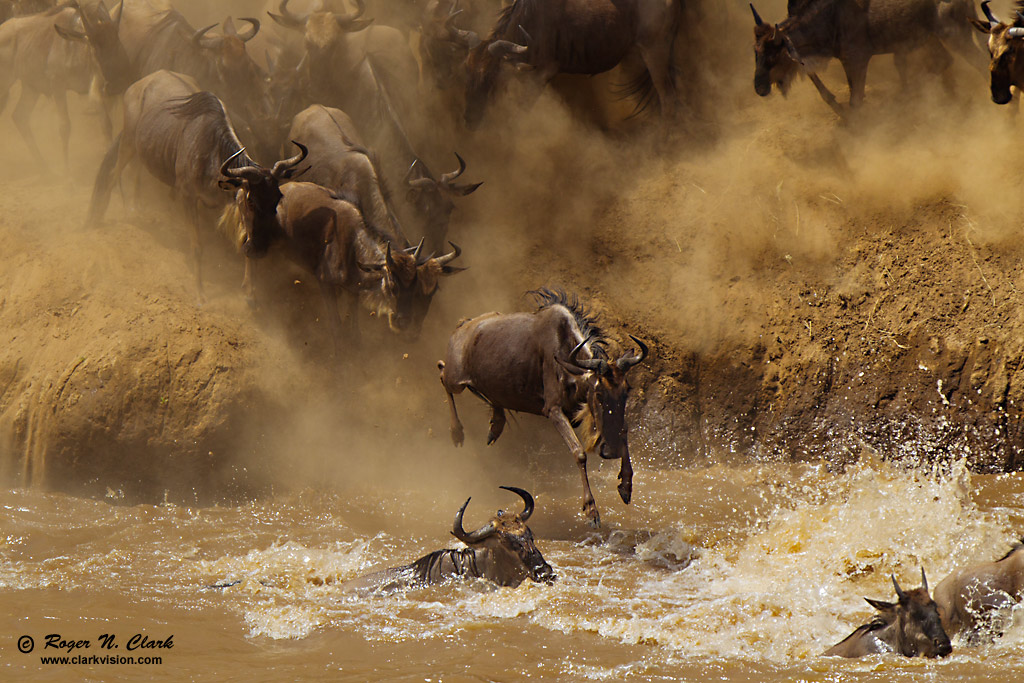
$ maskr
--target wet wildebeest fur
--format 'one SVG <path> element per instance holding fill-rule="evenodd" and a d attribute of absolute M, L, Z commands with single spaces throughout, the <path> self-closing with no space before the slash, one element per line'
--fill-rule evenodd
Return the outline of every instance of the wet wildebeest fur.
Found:
<path fill-rule="evenodd" d="M 647 71 L 634 89 L 640 92 L 641 107 L 649 101 L 651 86 L 657 94 L 663 113 L 669 117 L 674 113 L 676 92 L 673 63 L 674 42 L 681 25 L 682 2 L 675 0 L 516 0 L 501 12 L 489 36 L 470 52 L 466 62 L 468 74 L 464 119 L 466 126 L 473 129 L 478 125 L 501 80 L 502 63 L 509 62 L 520 70 L 532 71 L 538 82 L 538 90 L 559 74 L 598 74 L 611 70 L 635 50 L 639 52 Z"/>
<path fill-rule="evenodd" d="M 127 164 L 135 158 L 158 180 L 173 189 L 174 195 L 182 204 L 192 229 L 192 245 L 197 291 L 203 297 L 201 269 L 201 208 L 220 209 L 230 201 L 221 188 L 222 165 L 230 158 L 234 167 L 261 168 L 266 182 L 252 184 L 253 202 L 274 207 L 280 196 L 277 184 L 288 177 L 302 155 L 275 165 L 272 172 L 261 167 L 245 153 L 221 101 L 211 93 L 199 90 L 195 80 L 181 74 L 159 71 L 141 79 L 127 89 L 124 98 L 124 128 L 105 156 L 96 179 L 87 224 L 95 225 L 102 219 L 107 207 L 112 188 Z M 278 235 L 272 231 L 255 231 L 244 236 L 243 250 L 248 260 L 263 255 Z"/>
<path fill-rule="evenodd" d="M 1012 98 L 1011 86 L 1019 89 L 1024 87 L 1024 2 L 1018 2 L 1012 22 L 1006 23 L 996 18 L 989 8 L 987 0 L 982 5 L 987 20 L 983 22 L 972 18 L 971 23 L 981 32 L 988 35 L 988 48 L 991 59 L 989 67 L 991 99 L 998 104 L 1008 104 Z"/>
<path fill-rule="evenodd" d="M 922 587 L 904 592 L 893 575 L 892 580 L 899 601 L 894 603 L 864 598 L 880 612 L 872 621 L 857 628 L 851 635 L 826 651 L 824 655 L 855 658 L 871 654 L 897 653 L 909 657 L 943 657 L 949 655 L 952 650 L 949 638 L 944 630 L 936 603 L 929 596 L 926 578 L 922 567 Z"/>
<path fill-rule="evenodd" d="M 563 292 L 544 289 L 534 292 L 540 305 L 536 313 L 486 314 L 461 323 L 450 338 L 445 360 L 438 363 L 450 410 L 452 439 L 457 447 L 465 440 L 453 397 L 467 388 L 493 409 L 487 441 L 492 444 L 501 434 L 506 422 L 505 409 L 544 416 L 552 421 L 576 459 L 583 484 L 583 509 L 593 527 L 601 524 L 586 472 L 587 451 L 597 450 L 604 459 L 622 459 L 618 492 L 627 505 L 632 493 L 632 471 L 628 449 L 625 410 L 629 389 L 626 373 L 647 356 L 647 347 L 633 336 L 640 352 L 626 354 L 614 361 L 607 359 L 604 347 L 608 342 L 594 320 L 577 301 Z M 581 446 L 572 424 L 582 424 L 587 441 Z"/>
<path fill-rule="evenodd" d="M 12 115 L 19 132 L 40 168 L 47 168 L 31 128 L 32 111 L 41 96 L 52 97 L 57 109 L 64 161 L 67 166 L 71 122 L 68 110 L 67 91 L 87 95 L 95 77 L 99 76 L 104 80 L 103 93 L 108 99 L 104 112 L 112 105 L 109 98 L 123 91 L 130 82 L 130 65 L 118 35 L 117 19 L 112 18 L 103 4 L 81 10 L 76 7 L 63 7 L 28 16 L 12 18 L 0 24 L 0 111 L 4 111 L 10 89 L 17 80 L 21 82 L 21 95 Z M 108 138 L 111 134 L 110 116 L 105 114 L 103 122 Z"/>
<path fill-rule="evenodd" d="M 858 107 L 864 99 L 868 63 L 873 55 L 893 54 L 904 92 L 909 88 L 908 56 L 913 50 L 929 49 L 931 70 L 946 75 L 948 88 L 952 57 L 946 48 L 947 44 L 970 61 L 975 61 L 976 50 L 970 39 L 967 19 L 975 14 L 969 0 L 875 0 L 865 3 L 855 0 L 790 0 L 788 16 L 783 22 L 773 25 L 763 21 L 751 3 L 755 24 L 755 92 L 767 97 L 773 85 L 785 94 L 793 78 L 802 70 L 808 73 L 825 101 L 839 113 L 843 112 L 833 95 L 815 74 L 830 59 L 838 59 L 844 69 L 850 89 L 849 107 Z"/>
<path fill-rule="evenodd" d="M 524 502 L 523 512 L 500 511 L 484 526 L 472 532 L 463 530 L 463 516 L 470 499 L 460 508 L 454 519 L 452 534 L 469 547 L 462 549 L 450 549 L 435 551 L 410 564 L 376 572 L 345 583 L 343 588 L 364 593 L 380 593 L 438 583 L 454 579 L 473 578 L 485 579 L 500 586 L 516 587 L 526 579 L 542 583 L 553 583 L 555 574 L 536 546 L 532 532 L 526 524 L 534 509 L 534 499 L 524 490 L 507 485 L 500 488 L 519 494 Z"/>
<path fill-rule="evenodd" d="M 1006 616 L 1006 609 L 1018 603 L 1024 595 L 1024 539 L 1000 559 L 993 562 L 979 563 L 954 571 L 937 585 L 934 595 L 946 632 L 952 636 L 967 634 L 969 640 L 975 640 L 986 631 L 992 636 L 1003 632 L 1005 625 L 998 619 Z"/>

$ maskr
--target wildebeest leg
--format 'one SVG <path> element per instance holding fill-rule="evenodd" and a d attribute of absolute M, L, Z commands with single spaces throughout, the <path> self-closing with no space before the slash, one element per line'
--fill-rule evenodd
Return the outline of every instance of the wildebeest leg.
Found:
<path fill-rule="evenodd" d="M 318 277 L 317 279 L 325 309 L 325 318 L 328 324 L 332 340 L 333 355 L 340 356 L 342 331 L 342 322 L 338 311 L 337 292 L 336 285 L 323 277 Z"/>
<path fill-rule="evenodd" d="M 868 59 L 858 59 L 843 61 L 842 64 L 847 77 L 850 93 L 850 109 L 858 108 L 863 102 L 865 96 L 866 82 L 866 78 L 868 66 Z"/>
<path fill-rule="evenodd" d="M 39 167 L 44 173 L 49 171 L 48 166 L 42 156 L 35 139 L 31 127 L 31 114 L 40 96 L 40 92 L 28 87 L 23 84 L 21 95 L 12 115 L 15 125 L 36 161 Z"/>
<path fill-rule="evenodd" d="M 457 413 L 453 391 L 445 380 L 445 365 L 444 361 L 438 361 L 438 368 L 440 371 L 440 380 L 445 390 L 450 411 L 450 432 L 453 443 L 457 447 L 461 447 L 464 442 L 464 430 Z M 454 393 L 460 393 L 465 388 L 461 385 L 456 385 Z"/>
<path fill-rule="evenodd" d="M 256 308 L 256 302 L 254 276 L 255 263 L 252 258 L 246 257 L 242 287 L 245 294 L 248 305 L 252 308 Z"/>
<path fill-rule="evenodd" d="M 835 96 L 814 72 L 808 72 L 808 76 L 817 89 L 819 94 L 829 107 L 841 118 L 845 118 L 847 112 L 838 102 Z"/>
<path fill-rule="evenodd" d="M 506 416 L 503 408 L 492 404 L 492 415 L 490 421 L 489 430 L 487 438 L 487 445 L 494 443 L 500 436 L 506 424 Z"/>
<path fill-rule="evenodd" d="M 600 527 L 600 519 L 594 498 L 590 486 L 586 468 L 587 458 L 585 453 L 575 434 L 569 421 L 560 408 L 555 408 L 548 411 L 547 417 L 551 420 L 574 456 L 580 471 L 583 487 L 583 512 L 589 519 L 589 524 L 595 528 Z"/>
<path fill-rule="evenodd" d="M 69 146 L 71 125 L 71 121 L 68 109 L 67 95 L 66 91 L 58 91 L 54 96 L 54 103 L 56 107 L 59 120 L 59 131 L 60 135 L 65 169 L 70 177 L 70 169 Z"/>
<path fill-rule="evenodd" d="M 671 61 L 672 57 L 671 42 L 667 40 L 659 40 L 654 45 L 640 48 L 641 57 L 649 73 L 658 96 L 662 114 L 666 119 L 671 119 L 675 116 L 676 94 L 671 69 Z"/>
<path fill-rule="evenodd" d="M 620 497 L 625 504 L 629 504 L 631 499 L 633 470 L 632 469 L 629 454 L 623 455 L 620 469 L 618 490 Z"/>
<path fill-rule="evenodd" d="M 101 124 L 105 135 L 108 141 L 112 140 L 113 136 L 113 118 L 112 114 L 116 107 L 118 98 L 104 95 L 102 98 Z"/>
<path fill-rule="evenodd" d="M 901 91 L 906 94 L 910 86 L 909 75 L 909 56 L 907 52 L 903 51 L 898 51 L 893 54 L 894 65 L 897 71 L 900 82 Z"/>

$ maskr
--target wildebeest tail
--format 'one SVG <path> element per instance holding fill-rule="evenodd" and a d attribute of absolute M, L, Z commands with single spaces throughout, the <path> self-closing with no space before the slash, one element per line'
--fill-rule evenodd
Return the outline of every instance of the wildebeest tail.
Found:
<path fill-rule="evenodd" d="M 114 181 L 114 172 L 120 153 L 120 148 L 123 134 L 119 133 L 114 139 L 103 159 L 96 176 L 88 214 L 86 222 L 87 227 L 95 226 L 101 220 L 107 209 Z"/>

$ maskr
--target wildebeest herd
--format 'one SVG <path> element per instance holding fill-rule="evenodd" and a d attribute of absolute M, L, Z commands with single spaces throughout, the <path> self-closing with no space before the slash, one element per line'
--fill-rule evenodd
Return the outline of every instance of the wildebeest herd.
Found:
<path fill-rule="evenodd" d="M 257 303 L 254 261 L 274 249 L 284 252 L 318 283 L 336 349 L 359 343 L 359 305 L 375 308 L 391 332 L 416 337 L 443 278 L 458 273 L 462 249 L 449 239 L 450 220 L 461 198 L 479 189 L 481 182 L 461 182 L 468 165 L 456 150 L 451 171 L 438 173 L 423 159 L 431 127 L 474 129 L 483 125 L 509 80 L 524 79 L 534 98 L 559 74 L 600 74 L 635 56 L 641 69 L 624 91 L 636 98 L 636 110 L 655 109 L 669 122 L 684 108 L 675 56 L 680 38 L 688 29 L 688 0 L 318 0 L 301 11 L 285 0 L 261 17 L 230 18 L 199 28 L 162 0 L 69 0 L 64 2 L 0 0 L 0 112 L 15 81 L 22 85 L 13 120 L 38 166 L 47 166 L 30 127 L 31 112 L 42 95 L 56 103 L 65 164 L 71 130 L 66 92 L 93 93 L 103 102 L 104 126 L 112 141 L 96 175 L 86 226 L 99 230 L 115 187 L 138 202 L 139 192 L 123 191 L 125 169 L 143 170 L 171 190 L 190 227 L 196 295 L 204 300 L 201 254 L 204 233 L 216 225 L 244 255 L 246 296 Z M 586 470 L 588 452 L 621 462 L 618 491 L 625 504 L 632 499 L 632 473 L 627 440 L 628 372 L 649 357 L 648 344 L 630 335 L 635 348 L 619 349 L 575 295 L 543 287 L 534 313 L 489 313 L 459 323 L 438 366 L 450 413 L 452 442 L 465 440 L 454 398 L 466 388 L 492 409 L 487 444 L 501 437 L 509 410 L 544 416 L 553 423 L 580 468 L 584 515 L 595 528 L 601 522 Z M 1024 80 L 1017 52 L 1024 49 L 1024 2 L 1010 21 L 1000 21 L 983 1 L 980 19 L 971 0 L 788 0 L 788 17 L 772 25 L 751 5 L 755 56 L 754 89 L 761 96 L 788 89 L 796 75 L 807 75 L 831 108 L 844 118 L 864 101 L 867 65 L 873 55 L 893 54 L 903 85 L 910 79 L 909 55 L 926 50 L 932 70 L 947 76 L 954 52 L 977 64 L 980 49 L 972 40 L 971 26 L 988 37 L 992 100 L 1005 105 Z M 1023 543 L 998 561 L 954 571 L 930 595 L 923 569 L 920 588 L 905 591 L 893 577 L 898 602 L 869 601 L 880 613 L 825 654 L 849 657 L 886 652 L 933 657 L 951 653 L 950 636 L 1000 628 L 993 615 L 1020 598 L 1024 583 Z M 362 591 L 390 590 L 469 576 L 512 587 L 527 579 L 551 583 L 555 573 L 542 556 L 526 523 L 535 508 L 531 494 L 517 487 L 503 487 L 523 498 L 523 512 L 500 512 L 483 527 L 466 533 L 460 507 L 451 531 L 468 549 L 436 551 L 410 564 L 357 579 L 348 587 Z M 816 73 L 830 59 L 839 59 L 850 86 L 849 106 L 842 106 Z M 440 94 L 447 120 L 421 121 L 409 96 L 421 88 Z M 391 187 L 402 187 L 406 202 L 393 201 Z"/>

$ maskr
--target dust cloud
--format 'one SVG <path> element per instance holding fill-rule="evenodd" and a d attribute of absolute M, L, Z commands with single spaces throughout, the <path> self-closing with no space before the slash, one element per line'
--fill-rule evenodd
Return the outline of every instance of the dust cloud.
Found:
<path fill-rule="evenodd" d="M 120 486 L 144 497 L 190 498 L 198 489 L 223 486 L 245 493 L 322 487 L 374 500 L 376 490 L 445 513 L 468 494 L 496 500 L 498 484 L 520 485 L 563 497 L 579 496 L 575 466 L 551 427 L 540 418 L 520 415 L 497 445 L 484 447 L 488 411 L 468 393 L 457 398 L 468 438 L 463 450 L 451 447 L 447 411 L 435 366 L 457 321 L 486 312 L 529 309 L 527 290 L 550 284 L 578 292 L 596 308 L 616 338 L 627 343 L 626 332 L 648 337 L 665 357 L 697 353 L 755 338 L 776 305 L 773 287 L 835 276 L 829 267 L 852 243 L 852 235 L 885 233 L 898 242 L 901 226 L 927 220 L 939 207 L 955 206 L 960 219 L 949 230 L 969 231 L 976 245 L 1012 248 L 1023 208 L 1021 155 L 1015 143 L 1016 111 L 989 102 L 981 42 L 976 65 L 956 57 L 954 92 L 945 92 L 940 78 L 922 74 L 904 92 L 888 56 L 871 62 L 866 105 L 847 122 L 839 122 L 804 78 L 788 94 L 760 98 L 753 92 L 752 20 L 745 2 L 688 3 L 686 37 L 678 45 L 683 111 L 678 122 L 662 122 L 654 112 L 633 117 L 610 93 L 629 76 L 621 70 L 596 78 L 562 77 L 530 107 L 531 92 L 514 82 L 475 133 L 460 129 L 457 113 L 429 121 L 424 156 L 433 169 L 452 170 L 456 151 L 469 162 L 465 179 L 485 185 L 457 204 L 449 237 L 463 248 L 467 271 L 444 280 L 418 342 L 391 337 L 380 320 L 362 313 L 363 344 L 332 359 L 316 285 L 277 256 L 258 264 L 263 309 L 250 312 L 240 300 L 241 258 L 210 235 L 203 264 L 210 277 L 210 302 L 196 307 L 184 221 L 163 187 L 150 187 L 142 226 L 113 199 L 106 228 L 88 234 L 79 227 L 105 145 L 94 99 L 74 98 L 70 172 L 61 171 L 53 106 L 41 101 L 32 123 L 53 173 L 40 177 L 6 110 L 0 119 L 1 177 L 5 183 L 1 243 L 7 282 L 0 287 L 0 312 L 12 334 L 0 366 L 6 387 L 0 401 L 5 447 L 1 472 L 14 484 L 40 483 L 73 490 L 83 477 L 116 497 Z M 86 405 L 89 371 L 110 377 L 84 350 L 98 335 L 113 345 L 104 348 L 109 367 L 125 369 L 123 390 L 89 406 L 77 432 L 60 426 L 61 414 Z M 191 395 L 176 374 L 195 367 L 171 362 L 183 346 L 209 358 L 221 392 Z M 179 5 L 197 27 L 223 19 L 223 12 L 256 15 L 250 2 Z M 822 75 L 843 100 L 846 92 L 842 70 L 835 63 Z M 757 3 L 765 20 L 782 20 L 785 2 Z M 140 422 L 135 437 L 116 443 L 123 429 L 106 420 Z M 215 435 L 216 450 L 190 430 L 198 419 Z M 54 388 L 63 382 L 79 393 L 74 407 Z M 596 495 L 608 505 L 614 496 L 608 486 Z M 424 111 L 441 111 L 425 92 Z M 81 357 L 83 371 L 68 370 Z"/>

